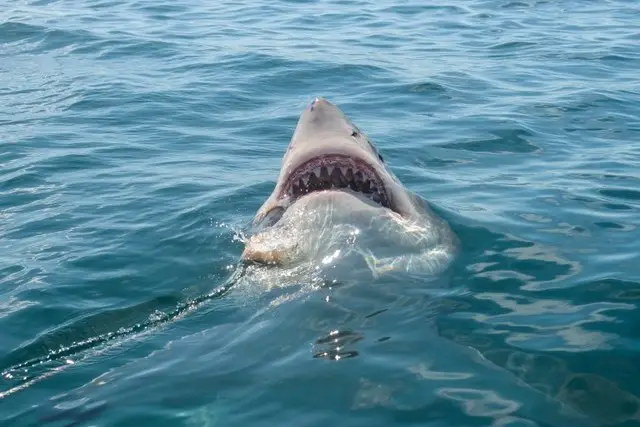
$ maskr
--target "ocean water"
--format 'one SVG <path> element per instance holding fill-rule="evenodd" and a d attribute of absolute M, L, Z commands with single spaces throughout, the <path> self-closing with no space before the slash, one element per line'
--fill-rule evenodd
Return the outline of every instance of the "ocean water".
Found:
<path fill-rule="evenodd" d="M 480 0 L 419 2 L 394 0 L 254 1 L 14 0 L 0 4 L 0 424 L 4 426 L 506 426 L 640 426 L 640 4 L 627 0 Z M 273 188 L 283 154 L 300 113 L 314 96 L 323 96 L 340 106 L 375 143 L 391 169 L 407 187 L 429 201 L 456 232 L 462 247 L 453 265 L 435 280 L 357 281 L 321 287 L 306 283 L 242 282 L 238 263 L 245 226 Z"/>

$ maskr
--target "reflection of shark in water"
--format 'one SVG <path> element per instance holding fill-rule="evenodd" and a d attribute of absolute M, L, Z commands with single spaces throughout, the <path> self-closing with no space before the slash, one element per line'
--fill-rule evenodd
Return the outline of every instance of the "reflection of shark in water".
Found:
<path fill-rule="evenodd" d="M 21 419 L 39 419 L 35 425 L 102 425 L 108 421 L 111 425 L 153 425 L 158 419 L 171 417 L 171 425 L 245 425 L 260 424 L 257 419 L 274 407 L 287 409 L 290 416 L 303 412 L 310 417 L 334 413 L 337 419 L 348 410 L 350 421 L 359 417 L 364 425 L 373 412 L 381 416 L 380 425 L 389 424 L 389 417 L 417 417 L 424 425 L 439 424 L 446 418 L 453 425 L 471 425 L 473 419 L 482 425 L 559 427 L 574 426 L 594 427 L 600 425 L 578 413 L 564 402 L 549 397 L 528 385 L 506 369 L 499 368 L 477 352 L 425 331 L 429 345 L 424 352 L 409 354 L 382 351 L 372 359 L 398 354 L 382 364 L 393 367 L 376 370 L 366 369 L 372 365 L 347 362 L 331 368 L 328 376 L 326 364 L 316 364 L 296 358 L 307 339 L 304 328 L 282 320 L 281 310 L 275 320 L 270 316 L 258 316 L 237 324 L 218 325 L 170 342 L 166 347 L 99 376 L 89 383 L 54 398 L 38 408 L 31 408 Z M 363 335 L 331 334 L 326 341 L 361 340 Z M 280 345 L 265 345 L 274 336 L 287 336 L 286 350 Z M 315 388 L 325 391 L 323 399 L 299 391 Z M 320 416 L 318 421 L 309 425 L 326 425 L 326 419 Z M 298 304 L 290 304 L 283 312 L 290 314 Z M 368 359 L 375 367 L 380 362 Z M 359 356 L 366 359 L 372 354 Z"/>
<path fill-rule="evenodd" d="M 447 266 L 455 254 L 456 238 L 446 222 L 435 214 L 422 199 L 405 188 L 387 167 L 382 157 L 366 136 L 344 114 L 339 108 L 322 98 L 316 98 L 302 113 L 284 158 L 275 189 L 256 214 L 254 224 L 259 229 L 246 243 L 242 259 L 253 262 L 282 265 L 292 265 L 307 261 L 334 266 L 341 260 L 352 270 L 362 259 L 376 276 L 391 271 L 407 271 L 413 273 L 437 273 Z"/>

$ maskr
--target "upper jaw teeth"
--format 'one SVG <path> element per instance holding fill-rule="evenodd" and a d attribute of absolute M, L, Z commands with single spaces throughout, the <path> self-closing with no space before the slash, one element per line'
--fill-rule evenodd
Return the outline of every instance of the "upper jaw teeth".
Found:
<path fill-rule="evenodd" d="M 388 201 L 384 192 L 380 187 L 376 178 L 371 176 L 365 171 L 350 167 L 330 166 L 320 166 L 297 178 L 294 178 L 286 191 L 289 196 L 294 198 L 311 192 L 325 189 L 340 188 L 349 188 L 353 191 L 362 193 L 373 201 L 382 205 L 388 208 Z"/>

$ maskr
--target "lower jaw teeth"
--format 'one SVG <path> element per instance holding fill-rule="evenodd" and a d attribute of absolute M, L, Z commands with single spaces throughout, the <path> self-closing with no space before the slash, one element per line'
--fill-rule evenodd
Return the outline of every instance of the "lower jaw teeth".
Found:
<path fill-rule="evenodd" d="M 365 183 L 356 183 L 352 181 L 347 185 L 333 185 L 329 181 L 310 180 L 308 185 L 305 186 L 301 181 L 293 185 L 289 193 L 290 196 L 297 197 L 317 191 L 332 189 L 350 189 L 350 190 L 361 194 L 376 203 L 386 206 L 382 194 L 377 191 L 377 187 L 371 185 L 369 181 Z"/>
<path fill-rule="evenodd" d="M 367 176 L 360 170 L 345 169 L 338 167 L 322 167 L 316 169 L 312 173 L 300 178 L 290 187 L 289 192 L 290 196 L 296 197 L 316 191 L 331 189 L 339 189 L 348 188 L 355 192 L 361 193 L 368 198 L 376 203 L 386 206 L 385 199 L 375 183 L 375 181 Z"/>

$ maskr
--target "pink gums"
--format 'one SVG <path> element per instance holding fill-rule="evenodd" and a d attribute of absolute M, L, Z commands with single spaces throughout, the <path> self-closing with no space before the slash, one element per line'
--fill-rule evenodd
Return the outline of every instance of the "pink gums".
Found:
<path fill-rule="evenodd" d="M 383 182 L 373 168 L 367 163 L 359 159 L 342 155 L 326 155 L 312 158 L 300 165 L 290 174 L 288 179 L 282 187 L 279 198 L 283 198 L 287 194 L 287 190 L 299 179 L 305 176 L 318 167 L 328 166 L 353 169 L 354 174 L 358 171 L 362 172 L 367 178 L 372 180 L 376 185 L 384 194 L 388 201 L 390 200 Z"/>

